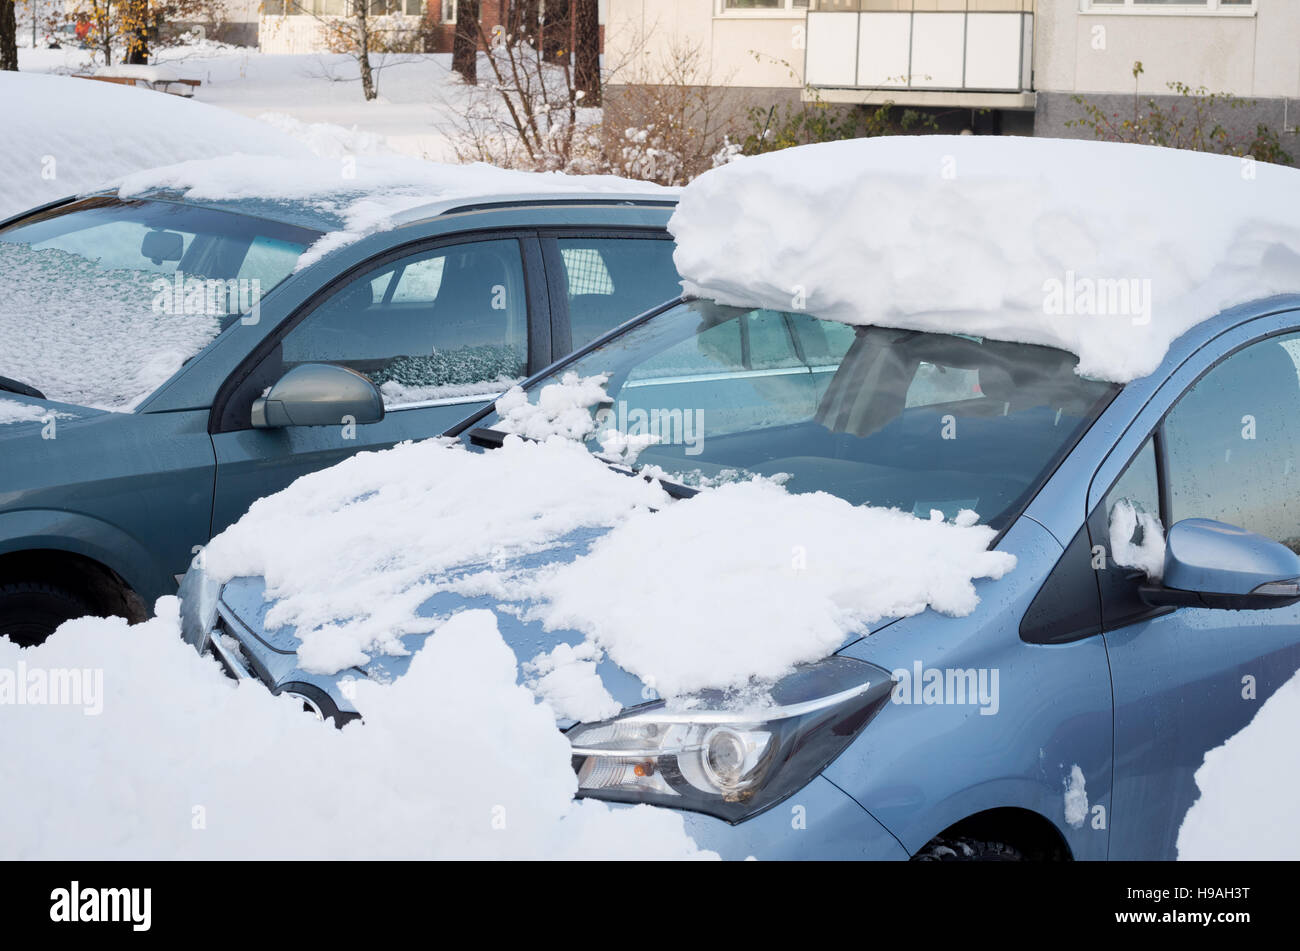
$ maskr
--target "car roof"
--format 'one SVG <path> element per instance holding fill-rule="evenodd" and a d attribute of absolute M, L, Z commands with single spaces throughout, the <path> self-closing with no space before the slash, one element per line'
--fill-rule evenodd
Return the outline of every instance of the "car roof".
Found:
<path fill-rule="evenodd" d="M 393 216 L 391 230 L 450 214 L 491 209 L 504 210 L 514 207 L 558 206 L 587 204 L 665 207 L 675 205 L 677 195 L 666 191 L 663 195 L 643 192 L 580 191 L 566 192 L 551 191 L 468 195 L 440 199 L 406 209 Z M 198 198 L 169 189 L 153 189 L 133 197 L 146 199 L 172 201 L 266 219 L 321 232 L 341 231 L 347 226 L 338 209 L 350 199 L 363 199 L 367 193 L 364 189 L 344 190 L 331 194 L 328 202 L 312 199 L 290 199 L 246 198 L 213 200 Z"/>

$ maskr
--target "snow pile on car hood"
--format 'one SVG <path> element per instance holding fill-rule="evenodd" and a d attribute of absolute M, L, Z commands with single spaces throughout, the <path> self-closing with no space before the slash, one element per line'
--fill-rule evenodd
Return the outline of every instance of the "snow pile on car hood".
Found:
<path fill-rule="evenodd" d="M 686 833 L 681 814 L 646 806 L 624 809 L 572 799 L 577 787 L 568 740 L 555 728 L 551 711 L 516 682 L 516 662 L 487 611 L 467 612 L 439 627 L 404 677 L 392 685 L 357 683 L 367 722 L 336 730 L 302 713 L 300 702 L 273 696 L 255 682 L 234 683 L 179 639 L 176 598 L 163 598 L 152 621 L 130 628 L 120 619 L 82 619 L 66 623 L 43 645 L 25 651 L 0 637 L 0 701 L 5 709 L 0 754 L 5 764 L 5 808 L 0 819 L 0 856 L 10 859 L 676 858 L 704 857 Z"/>
<path fill-rule="evenodd" d="M 281 493 L 256 502 L 239 522 L 211 542 L 204 553 L 204 568 L 215 581 L 262 575 L 266 584 L 266 628 L 294 625 L 303 669 L 323 674 L 366 663 L 371 652 L 404 654 L 400 636 L 430 630 L 438 619 L 418 616 L 419 606 L 441 591 L 491 598 L 500 611 L 524 611 L 541 618 L 547 630 L 577 630 L 616 664 L 667 696 L 775 679 L 797 664 L 824 658 L 875 620 L 934 609 L 952 614 L 968 614 L 978 602 L 973 579 L 999 577 L 1014 566 L 1014 556 L 986 549 L 995 534 L 967 512 L 954 524 L 891 510 L 851 505 L 827 494 L 794 495 L 770 481 L 729 484 L 674 502 L 659 484 L 615 471 L 575 443 L 555 437 L 542 444 L 509 435 L 502 447 L 485 453 L 431 441 L 358 456 L 300 479 Z M 578 529 L 607 529 L 583 555 L 546 568 L 501 570 L 507 558 L 560 545 Z"/>
<path fill-rule="evenodd" d="M 1236 860 L 1294 860 L 1300 857 L 1300 828 L 1296 820 L 1296 788 L 1300 778 L 1300 756 L 1295 739 L 1296 724 L 1300 721 L 1300 673 L 1296 674 L 1266 701 L 1248 725 L 1222 745 L 1209 751 L 1194 776 L 1200 795 L 1184 818 L 1178 834 L 1177 847 L 1179 860 L 1231 861 Z"/>
<path fill-rule="evenodd" d="M 686 292 L 741 306 L 803 311 L 852 323 L 969 334 L 1060 347 L 1080 356 L 1080 374 L 1123 383 L 1155 370 L 1174 338 L 1229 306 L 1279 293 L 1300 292 L 1300 171 L 1236 158 L 1135 145 L 1015 137 L 899 136 L 818 144 L 743 159 L 706 173 L 685 188 L 669 226 L 677 241 L 675 260 Z"/>
<path fill-rule="evenodd" d="M 306 267 L 328 252 L 400 222 L 402 213 L 435 202 L 508 194 L 598 192 L 673 195 L 673 191 L 650 183 L 603 175 L 582 176 L 509 170 L 484 164 L 450 165 L 401 156 L 371 154 L 312 159 L 308 161 L 231 155 L 224 158 L 185 162 L 128 176 L 120 183 L 119 192 L 123 198 L 156 190 L 176 191 L 196 200 L 223 201 L 247 199 L 308 201 L 325 214 L 340 219 L 345 226 L 322 237 L 301 256 L 298 267 Z"/>
<path fill-rule="evenodd" d="M 39 74 L 0 72 L 0 101 L 4 102 L 5 138 L 0 148 L 0 219 L 71 194 L 87 192 L 129 173 L 159 165 L 238 152 L 254 155 L 275 155 L 301 159 L 312 154 L 306 145 L 266 123 L 235 114 L 228 110 L 174 96 L 118 84 Z"/>

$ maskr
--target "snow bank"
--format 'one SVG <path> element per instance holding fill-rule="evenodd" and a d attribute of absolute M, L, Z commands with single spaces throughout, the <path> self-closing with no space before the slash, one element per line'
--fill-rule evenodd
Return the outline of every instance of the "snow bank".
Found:
<path fill-rule="evenodd" d="M 1184 818 L 1176 841 L 1179 860 L 1294 860 L 1300 857 L 1300 827 L 1296 821 L 1296 791 L 1300 781 L 1300 754 L 1295 739 L 1296 725 L 1300 720 L 1300 673 L 1296 674 L 1265 702 L 1250 723 L 1224 744 L 1208 752 L 1194 777 L 1201 794 Z"/>
<path fill-rule="evenodd" d="M 0 99 L 4 104 L 5 138 L 0 148 L 0 219 L 71 194 L 89 192 L 129 173 L 154 166 L 236 152 L 304 158 L 312 154 L 304 144 L 266 124 L 218 108 L 169 95 L 117 84 L 41 74 L 0 72 Z"/>
<path fill-rule="evenodd" d="M 516 663 L 488 611 L 468 612 L 442 625 L 402 679 L 391 685 L 357 684 L 368 719 L 339 731 L 315 721 L 290 699 L 274 697 L 253 681 L 236 685 L 179 639 L 176 599 L 160 599 L 155 620 L 131 628 L 119 619 L 82 619 L 67 623 L 43 645 L 25 651 L 0 638 L 0 702 L 5 706 L 0 748 L 7 776 L 39 777 L 39 782 L 6 783 L 0 826 L 0 858 L 45 859 L 653 858 L 703 857 L 685 831 L 680 814 L 647 806 L 617 810 L 593 801 L 573 802 L 576 786 L 567 739 L 555 729 L 552 712 L 516 683 Z M 76 685 L 86 691 L 76 698 L 47 690 L 38 704 L 35 683 Z"/>
<path fill-rule="evenodd" d="M 793 495 L 770 481 L 732 483 L 674 503 L 659 485 L 614 471 L 580 446 L 557 437 L 542 444 L 510 436 L 501 448 L 484 453 L 430 441 L 357 456 L 331 469 L 303 477 L 283 492 L 262 500 L 205 549 L 205 568 L 216 581 L 251 575 L 267 579 L 268 629 L 292 623 L 300 639 L 299 661 L 306 669 L 327 674 L 365 663 L 373 651 L 401 654 L 400 635 L 430 630 L 436 621 L 415 616 L 420 604 L 439 590 L 494 597 L 504 608 L 540 617 L 548 630 L 578 630 L 589 643 L 574 656 L 524 657 L 542 692 L 566 709 L 608 706 L 580 664 L 602 653 L 667 696 L 779 677 L 797 663 L 823 658 L 871 621 L 933 609 L 966 615 L 979 603 L 972 579 L 1000 577 L 1016 563 L 1010 554 L 986 550 L 995 532 L 965 516 L 956 525 L 892 510 L 855 506 L 825 493 Z M 609 528 L 584 557 L 556 567 L 509 571 L 497 568 L 506 556 L 542 551 L 580 528 Z"/>
<path fill-rule="evenodd" d="M 1128 381 L 1156 369 L 1172 339 L 1228 306 L 1279 293 L 1300 291 L 1300 171 L 1236 158 L 1143 146 L 1016 137 L 902 137 L 844 141 L 791 149 L 737 161 L 704 174 L 686 187 L 669 226 L 677 241 L 675 261 L 687 292 L 742 306 L 802 309 L 846 322 L 953 332 L 1060 347 L 1080 355 L 1079 373 L 1116 382 Z"/>
<path fill-rule="evenodd" d="M 614 193 L 645 192 L 668 196 L 674 192 L 653 184 L 604 175 L 581 176 L 508 170 L 484 164 L 448 165 L 395 155 L 370 154 L 358 156 L 321 157 L 309 161 L 236 155 L 218 159 L 190 161 L 129 175 L 120 183 L 120 193 L 124 198 L 158 188 L 176 190 L 196 199 L 219 200 L 258 199 L 308 201 L 344 222 L 344 227 L 321 238 L 302 255 L 298 268 L 306 267 L 330 251 L 393 225 L 402 213 L 436 201 L 509 194 L 596 192 Z"/>

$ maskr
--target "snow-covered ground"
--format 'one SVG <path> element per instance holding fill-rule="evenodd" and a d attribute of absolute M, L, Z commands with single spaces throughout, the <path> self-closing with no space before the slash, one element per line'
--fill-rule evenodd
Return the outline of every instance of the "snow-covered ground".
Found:
<path fill-rule="evenodd" d="M 119 619 L 71 621 L 40 647 L 22 650 L 0 637 L 0 693 L 5 700 L 0 756 L 5 765 L 4 804 L 0 817 L 0 855 L 7 859 L 302 858 L 677 858 L 702 856 L 684 831 L 681 814 L 645 806 L 623 810 L 571 799 L 577 787 L 568 741 L 555 727 L 552 711 L 516 682 L 516 657 L 501 639 L 490 611 L 461 615 L 439 628 L 406 675 L 393 685 L 358 684 L 369 722 L 338 731 L 303 714 L 300 705 L 249 681 L 236 687 L 210 658 L 200 658 L 179 636 L 176 598 L 164 598 L 151 621 L 131 628 Z"/>
<path fill-rule="evenodd" d="M 450 69 L 450 54 L 377 54 L 371 59 L 377 68 L 378 98 L 368 103 L 363 99 L 356 60 L 343 54 L 268 55 L 249 49 L 201 43 L 158 51 L 157 62 L 181 77 L 200 80 L 193 98 L 250 118 L 269 116 L 279 123 L 297 123 L 313 135 L 313 144 L 327 150 L 330 143 L 353 154 L 392 151 L 416 157 L 445 161 L 455 161 L 451 140 L 456 113 L 463 110 L 469 90 Z M 82 49 L 20 49 L 20 70 L 65 73 L 91 71 L 90 53 Z"/>

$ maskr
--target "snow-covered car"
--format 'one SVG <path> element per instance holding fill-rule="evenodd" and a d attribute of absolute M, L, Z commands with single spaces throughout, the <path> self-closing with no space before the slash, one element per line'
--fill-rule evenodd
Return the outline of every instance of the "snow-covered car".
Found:
<path fill-rule="evenodd" d="M 550 706 L 570 741 L 579 797 L 683 810 L 693 841 L 728 858 L 1173 858 L 1203 756 L 1239 730 L 1300 665 L 1300 227 L 1300 172 L 1212 156 L 1094 143 L 929 137 L 821 145 L 737 162 L 688 185 L 670 223 L 688 296 L 664 305 L 568 356 L 457 427 L 448 438 L 357 456 L 260 502 L 208 546 L 181 586 L 183 637 L 238 679 L 258 681 L 340 725 L 358 719 L 357 685 L 400 679 L 422 648 L 468 617 L 514 649 L 521 681 Z"/>
<path fill-rule="evenodd" d="M 68 618 L 101 613 L 139 619 L 159 595 L 172 593 L 198 547 L 244 513 L 253 500 L 359 451 L 437 435 L 530 373 L 680 290 L 665 225 L 673 197 L 616 178 L 548 176 L 384 158 L 348 160 L 232 156 L 140 173 L 113 190 L 67 199 L 0 223 L 0 609 L 0 635 L 36 644 Z"/>

